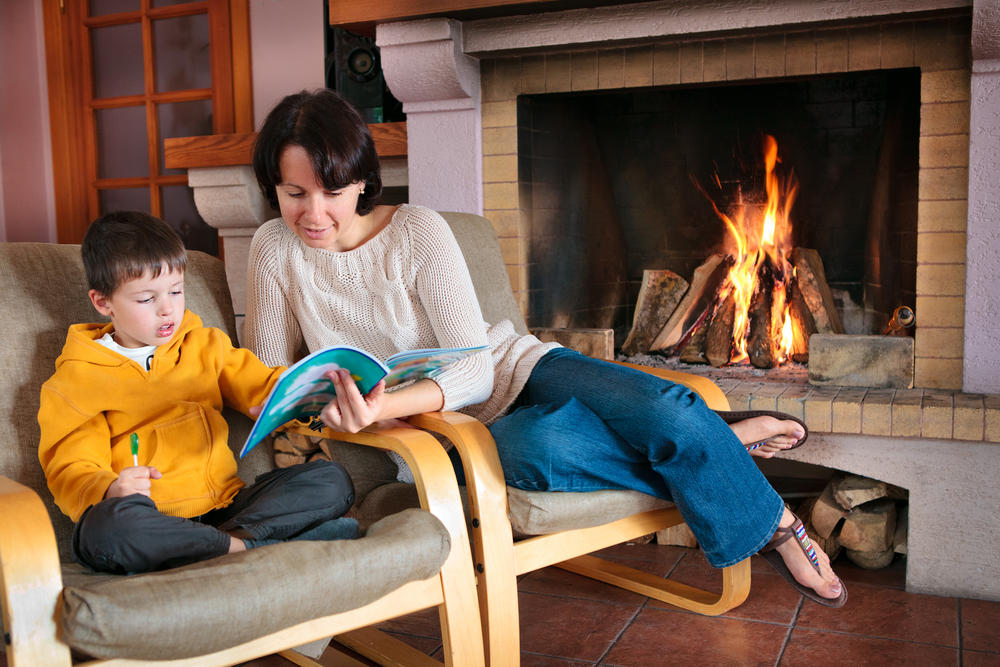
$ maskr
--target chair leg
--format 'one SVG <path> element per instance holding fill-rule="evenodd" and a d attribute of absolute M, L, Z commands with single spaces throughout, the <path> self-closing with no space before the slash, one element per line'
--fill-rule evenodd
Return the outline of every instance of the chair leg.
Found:
<path fill-rule="evenodd" d="M 721 593 L 714 593 L 663 578 L 632 568 L 592 556 L 585 555 L 555 564 L 560 568 L 607 583 L 698 613 L 712 616 L 721 614 L 741 604 L 747 598 L 750 587 L 750 559 L 722 569 L 723 586 Z"/>

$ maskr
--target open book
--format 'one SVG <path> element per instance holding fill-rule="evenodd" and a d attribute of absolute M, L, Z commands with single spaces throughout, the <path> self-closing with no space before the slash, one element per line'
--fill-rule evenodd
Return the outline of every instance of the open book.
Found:
<path fill-rule="evenodd" d="M 348 370 L 362 394 L 367 394 L 384 377 L 387 388 L 411 380 L 432 377 L 452 363 L 466 356 L 488 349 L 486 345 L 466 348 L 440 348 L 405 351 L 392 355 L 384 363 L 364 350 L 348 346 L 337 346 L 317 351 L 305 357 L 287 369 L 279 378 L 263 406 L 260 414 L 239 454 L 242 459 L 249 451 L 274 430 L 292 420 L 317 416 L 336 395 L 331 381 L 325 376 L 327 372 L 339 369 Z"/>

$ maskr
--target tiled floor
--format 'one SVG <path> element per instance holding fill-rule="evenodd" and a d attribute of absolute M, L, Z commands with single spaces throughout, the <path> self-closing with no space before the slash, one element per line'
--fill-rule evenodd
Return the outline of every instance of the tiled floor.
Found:
<path fill-rule="evenodd" d="M 834 567 L 847 584 L 850 598 L 842 610 L 827 609 L 801 598 L 764 560 L 753 558 L 751 595 L 744 604 L 721 617 L 710 618 L 690 613 L 552 567 L 524 576 L 520 583 L 522 666 L 543 667 L 597 665 L 638 667 L 668 665 L 859 666 L 1000 666 L 1000 603 L 912 594 L 903 591 L 905 563 L 900 557 L 884 571 L 865 571 L 840 558 Z M 608 558 L 707 588 L 719 577 L 696 550 L 647 544 L 618 546 L 603 552 Z M 439 656 L 440 642 L 436 611 L 426 611 L 381 626 L 423 650 Z"/>
<path fill-rule="evenodd" d="M 745 603 L 723 616 L 711 618 L 689 613 L 552 567 L 523 576 L 519 584 L 523 667 L 549 667 L 593 665 L 635 667 L 671 665 L 696 666 L 799 666 L 930 666 L 1000 667 L 1000 603 L 904 593 L 903 588 L 905 561 L 898 557 L 891 567 L 877 571 L 863 571 L 841 557 L 834 567 L 847 584 L 850 598 L 843 609 L 831 610 L 804 600 L 763 560 L 754 557 L 750 595 Z M 651 544 L 629 544 L 605 550 L 603 556 L 708 589 L 719 577 L 697 550 Z M 440 634 L 436 611 L 430 609 L 380 626 L 435 657 L 440 657 Z M 276 656 L 248 662 L 242 667 L 287 667 L 291 664 Z M 319 661 L 330 666 L 339 664 L 331 649 Z M 7 667 L 1 655 L 0 667 Z"/>

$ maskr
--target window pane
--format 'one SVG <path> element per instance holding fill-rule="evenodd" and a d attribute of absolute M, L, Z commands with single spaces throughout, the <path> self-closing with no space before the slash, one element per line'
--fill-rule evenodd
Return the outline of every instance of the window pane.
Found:
<path fill-rule="evenodd" d="M 144 76 L 141 27 L 140 22 L 96 28 L 90 31 L 93 63 L 94 98 L 100 98 L 144 94 Z"/>
<path fill-rule="evenodd" d="M 151 213 L 150 198 L 150 192 L 148 186 L 139 188 L 127 188 L 103 190 L 99 192 L 100 210 L 101 215 L 109 212 L 123 210 L 135 210 Z"/>
<path fill-rule="evenodd" d="M 218 235 L 217 230 L 204 222 L 198 214 L 194 201 L 192 189 L 186 186 L 167 186 L 162 188 L 163 218 L 180 233 L 187 248 L 201 251 L 218 256 Z"/>
<path fill-rule="evenodd" d="M 163 140 L 167 138 L 209 135 L 213 133 L 211 100 L 203 100 L 189 102 L 162 104 L 157 107 L 160 136 L 159 146 L 163 147 Z M 185 169 L 165 169 L 163 155 L 161 150 L 160 161 L 160 171 L 164 174 L 185 173 Z"/>
<path fill-rule="evenodd" d="M 140 8 L 140 0 L 90 0 L 90 16 L 98 16 L 116 13 L 138 11 Z"/>
<path fill-rule="evenodd" d="M 98 178 L 149 177 L 148 150 L 145 110 L 143 106 L 95 110 L 97 134 L 98 160 Z"/>
<path fill-rule="evenodd" d="M 198 14 L 187 16 L 158 20 L 153 23 L 154 59 L 156 71 L 156 91 L 161 92 L 197 88 L 208 88 L 212 86 L 209 29 L 208 14 Z"/>

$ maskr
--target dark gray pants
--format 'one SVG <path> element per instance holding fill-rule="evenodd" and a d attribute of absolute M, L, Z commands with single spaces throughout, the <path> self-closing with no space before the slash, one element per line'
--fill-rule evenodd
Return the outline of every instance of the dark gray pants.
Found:
<path fill-rule="evenodd" d="M 342 516 L 354 502 L 354 489 L 350 477 L 339 464 L 322 459 L 270 471 L 259 476 L 253 484 L 240 490 L 230 505 L 191 519 L 164 515 L 158 511 L 150 498 L 140 494 L 106 499 L 88 508 L 74 528 L 73 551 L 79 561 L 97 571 L 116 573 L 134 573 L 165 569 L 224 555 L 228 552 L 232 533 L 249 536 L 253 540 L 288 539 L 323 522 Z"/>

